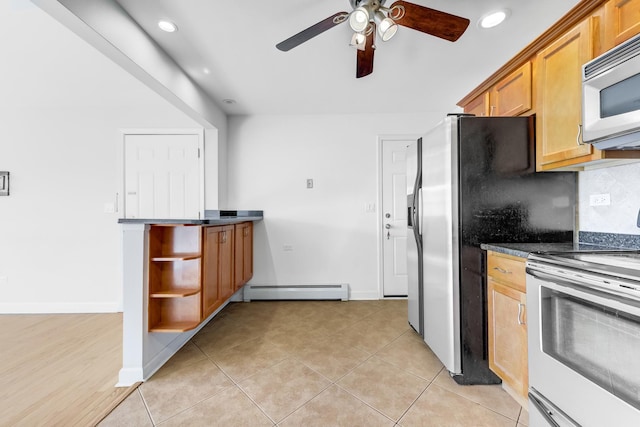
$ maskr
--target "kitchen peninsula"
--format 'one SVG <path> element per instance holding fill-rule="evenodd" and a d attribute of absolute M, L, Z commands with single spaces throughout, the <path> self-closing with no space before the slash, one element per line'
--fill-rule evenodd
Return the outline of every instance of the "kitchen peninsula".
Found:
<path fill-rule="evenodd" d="M 118 386 L 128 386 L 147 379 L 170 358 L 225 306 L 252 276 L 253 258 L 253 223 L 263 219 L 263 211 L 217 211 L 206 210 L 203 219 L 142 219 L 134 218 L 120 219 L 122 233 L 123 311 L 123 366 L 120 372 Z"/>

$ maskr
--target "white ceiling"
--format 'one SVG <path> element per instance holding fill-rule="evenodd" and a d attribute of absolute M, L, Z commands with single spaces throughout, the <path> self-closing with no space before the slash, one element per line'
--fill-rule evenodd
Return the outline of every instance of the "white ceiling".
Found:
<path fill-rule="evenodd" d="M 451 111 L 458 101 L 577 4 L 578 0 L 414 0 L 418 4 L 468 18 L 472 21 L 464 35 L 454 43 L 402 27 L 391 41 L 377 43 L 373 74 L 360 79 L 355 79 L 356 51 L 348 45 L 352 32 L 346 22 L 287 52 L 275 49 L 277 43 L 337 12 L 351 10 L 349 0 L 273 0 L 269 1 L 201 0 L 116 0 L 147 33 L 229 114 L 417 113 Z M 493 29 L 483 30 L 476 25 L 479 18 L 488 12 L 503 7 L 510 9 L 511 15 L 503 25 Z M 166 34 L 157 28 L 158 19 L 167 19 L 176 23 L 180 31 Z M 222 99 L 234 99 L 236 104 L 223 104 Z"/>

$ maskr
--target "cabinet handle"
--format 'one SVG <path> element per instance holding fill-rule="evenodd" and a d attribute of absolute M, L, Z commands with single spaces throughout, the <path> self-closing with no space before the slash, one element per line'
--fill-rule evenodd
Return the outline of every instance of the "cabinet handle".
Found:
<path fill-rule="evenodd" d="M 518 318 L 517 320 L 519 325 L 525 325 L 525 323 L 522 319 L 524 313 L 524 309 L 525 305 L 526 304 L 520 303 L 518 305 Z"/>
<path fill-rule="evenodd" d="M 580 146 L 585 145 L 585 144 L 582 139 L 582 124 L 578 124 L 578 132 L 576 138 L 577 145 Z"/>
<path fill-rule="evenodd" d="M 499 272 L 503 274 L 512 274 L 512 272 L 501 268 L 499 267 L 493 267 L 493 269 L 498 271 Z"/>

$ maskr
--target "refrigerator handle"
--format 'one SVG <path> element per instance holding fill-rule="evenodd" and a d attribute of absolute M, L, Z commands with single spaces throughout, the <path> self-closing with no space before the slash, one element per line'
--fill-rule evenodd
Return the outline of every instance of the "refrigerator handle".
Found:
<path fill-rule="evenodd" d="M 418 231 L 421 236 L 422 236 L 423 232 L 423 219 L 424 215 L 423 206 L 423 201 L 422 188 L 418 188 L 418 201 L 417 205 L 418 205 L 417 213 Z"/>

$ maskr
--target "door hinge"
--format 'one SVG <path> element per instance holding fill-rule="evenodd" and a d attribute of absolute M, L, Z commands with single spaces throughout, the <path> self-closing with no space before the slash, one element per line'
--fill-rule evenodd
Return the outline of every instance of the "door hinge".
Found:
<path fill-rule="evenodd" d="M 200 148 L 196 149 L 198 150 L 197 152 L 197 156 L 199 159 L 201 154 L 200 153 Z"/>

